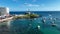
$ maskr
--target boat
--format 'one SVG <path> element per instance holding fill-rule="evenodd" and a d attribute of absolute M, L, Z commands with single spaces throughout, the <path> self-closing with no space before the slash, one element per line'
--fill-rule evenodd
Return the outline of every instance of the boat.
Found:
<path fill-rule="evenodd" d="M 52 27 L 56 27 L 57 24 L 52 24 L 51 23 Z"/>

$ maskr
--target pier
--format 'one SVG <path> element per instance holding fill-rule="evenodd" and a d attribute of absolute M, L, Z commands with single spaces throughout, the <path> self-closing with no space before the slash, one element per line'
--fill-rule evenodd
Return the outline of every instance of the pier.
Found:
<path fill-rule="evenodd" d="M 0 22 L 3 22 L 13 19 L 13 17 L 8 17 L 10 18 L 0 19 Z"/>

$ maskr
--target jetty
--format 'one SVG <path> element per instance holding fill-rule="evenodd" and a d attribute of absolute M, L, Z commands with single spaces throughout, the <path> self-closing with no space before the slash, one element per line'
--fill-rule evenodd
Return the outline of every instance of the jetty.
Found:
<path fill-rule="evenodd" d="M 0 22 L 3 22 L 13 19 L 13 17 L 8 17 L 10 18 L 0 19 Z"/>

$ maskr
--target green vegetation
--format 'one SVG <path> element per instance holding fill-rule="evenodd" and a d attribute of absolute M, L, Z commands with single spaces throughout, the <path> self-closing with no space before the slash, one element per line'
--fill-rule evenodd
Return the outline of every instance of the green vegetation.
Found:
<path fill-rule="evenodd" d="M 26 15 L 30 17 L 28 18 L 36 18 L 40 16 L 36 14 L 27 14 Z"/>
<path fill-rule="evenodd" d="M 19 19 L 24 18 L 28 18 L 28 16 L 24 15 L 26 16 L 14 16 L 14 19 Z"/>
<path fill-rule="evenodd" d="M 39 15 L 35 14 L 25 14 L 22 16 L 14 16 L 14 19 L 18 19 L 25 18 L 25 19 L 32 18 L 36 18 L 41 17 Z"/>

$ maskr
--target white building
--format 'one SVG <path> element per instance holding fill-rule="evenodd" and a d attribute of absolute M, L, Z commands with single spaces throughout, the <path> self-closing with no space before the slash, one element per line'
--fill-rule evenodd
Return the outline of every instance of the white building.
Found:
<path fill-rule="evenodd" d="M 9 14 L 9 8 L 5 7 L 0 7 L 0 16 L 4 15 Z"/>

